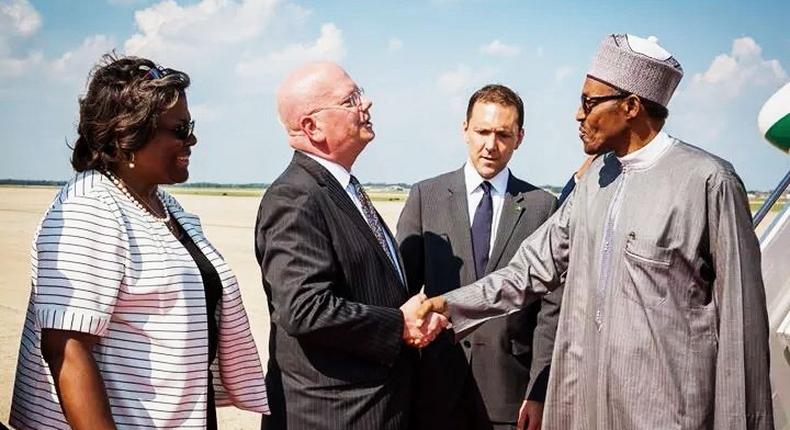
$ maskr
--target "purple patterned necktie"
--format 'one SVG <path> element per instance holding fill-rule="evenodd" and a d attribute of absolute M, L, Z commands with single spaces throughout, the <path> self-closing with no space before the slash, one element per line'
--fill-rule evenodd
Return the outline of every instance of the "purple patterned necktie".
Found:
<path fill-rule="evenodd" d="M 398 265 L 391 254 L 387 241 L 385 231 L 380 221 L 379 217 L 372 204 L 366 192 L 355 176 L 351 175 L 350 183 L 359 199 L 366 220 L 374 234 L 380 246 L 389 257 L 394 266 L 398 269 Z"/>
<path fill-rule="evenodd" d="M 476 209 L 471 228 L 471 234 L 476 278 L 479 279 L 486 275 L 485 270 L 489 260 L 492 218 L 493 220 L 493 209 L 491 191 L 492 185 L 487 181 L 483 181 L 480 186 L 483 192 L 483 195 Z"/>

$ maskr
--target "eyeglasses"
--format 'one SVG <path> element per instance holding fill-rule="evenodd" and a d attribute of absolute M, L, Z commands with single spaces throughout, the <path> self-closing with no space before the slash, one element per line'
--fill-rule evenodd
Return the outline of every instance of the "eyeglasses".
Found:
<path fill-rule="evenodd" d="M 192 120 L 187 123 L 184 123 L 175 128 L 171 130 L 175 137 L 183 141 L 187 141 L 192 135 L 194 130 L 195 122 L 196 121 Z"/>
<path fill-rule="evenodd" d="M 621 93 L 613 95 L 593 96 L 585 96 L 583 93 L 581 96 L 581 106 L 583 111 L 587 116 L 597 105 L 606 101 L 626 98 L 632 94 L 625 93 Z"/>
<path fill-rule="evenodd" d="M 340 105 L 350 108 L 360 108 L 363 103 L 364 93 L 364 89 L 358 86 Z"/>
<path fill-rule="evenodd" d="M 358 110 L 362 107 L 364 99 L 364 88 L 358 87 L 338 105 L 333 105 L 322 107 L 315 109 L 308 113 L 308 115 L 321 111 L 331 109 Z"/>

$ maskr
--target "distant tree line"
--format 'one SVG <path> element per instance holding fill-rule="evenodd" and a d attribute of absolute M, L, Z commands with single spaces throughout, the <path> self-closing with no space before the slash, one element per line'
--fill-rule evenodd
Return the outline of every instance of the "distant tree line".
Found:
<path fill-rule="evenodd" d="M 187 188 L 219 188 L 242 189 L 265 189 L 269 187 L 270 183 L 247 183 L 233 184 L 209 182 L 196 182 L 174 185 L 174 187 Z M 4 185 L 9 186 L 62 186 L 67 182 L 62 180 L 38 180 L 16 179 L 0 179 L 0 186 Z M 382 188 L 391 188 L 400 189 L 407 191 L 411 188 L 411 184 L 402 182 L 398 183 L 390 183 L 370 182 L 362 184 L 367 187 Z M 559 194 L 562 190 L 562 186 L 544 185 L 540 187 L 555 194 Z M 765 197 L 771 191 L 749 190 L 748 194 L 753 197 Z M 785 195 L 790 194 L 790 188 L 785 193 Z"/>
<path fill-rule="evenodd" d="M 195 182 L 193 183 L 188 183 L 173 185 L 174 187 L 187 188 L 221 188 L 244 189 L 259 189 L 266 188 L 271 184 L 265 183 L 252 183 L 230 184 L 223 183 L 205 182 Z"/>
<path fill-rule="evenodd" d="M 48 180 L 30 180 L 8 179 L 0 179 L 0 185 L 26 186 L 62 186 L 66 184 L 66 181 Z"/>

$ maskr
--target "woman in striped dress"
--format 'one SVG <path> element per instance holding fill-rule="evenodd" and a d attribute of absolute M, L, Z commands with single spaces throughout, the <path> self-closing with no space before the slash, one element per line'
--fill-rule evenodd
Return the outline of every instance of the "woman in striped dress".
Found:
<path fill-rule="evenodd" d="M 102 65 L 94 70 L 85 97 L 80 100 L 80 120 L 71 162 L 77 173 L 57 195 L 38 228 L 32 250 L 32 289 L 19 355 L 10 421 L 18 429 L 67 429 L 216 428 L 216 406 L 230 405 L 267 414 L 268 408 L 262 369 L 236 281 L 224 259 L 204 237 L 198 217 L 186 212 L 160 185 L 187 181 L 190 152 L 196 143 L 185 91 L 190 78 L 182 72 L 162 68 L 143 58 L 104 56 Z"/>

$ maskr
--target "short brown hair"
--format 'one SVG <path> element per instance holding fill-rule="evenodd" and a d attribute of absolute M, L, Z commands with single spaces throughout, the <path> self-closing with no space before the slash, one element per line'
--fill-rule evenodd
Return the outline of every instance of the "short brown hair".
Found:
<path fill-rule="evenodd" d="M 524 117 L 524 109 L 523 102 L 516 92 L 503 85 L 497 84 L 489 84 L 476 91 L 471 97 L 468 104 L 466 115 L 467 122 L 469 121 L 475 104 L 479 102 L 494 103 L 502 105 L 515 107 L 517 111 L 517 119 L 519 130 L 523 129 Z"/>
<path fill-rule="evenodd" d="M 113 170 L 116 164 L 146 144 L 156 132 L 160 115 L 173 107 L 190 83 L 188 75 L 176 70 L 159 68 L 152 60 L 134 57 L 119 57 L 114 54 L 104 54 L 90 75 L 87 94 L 79 99 L 80 113 L 78 129 L 78 138 L 74 145 L 71 161 L 73 167 L 78 173 L 90 169 Z"/>

